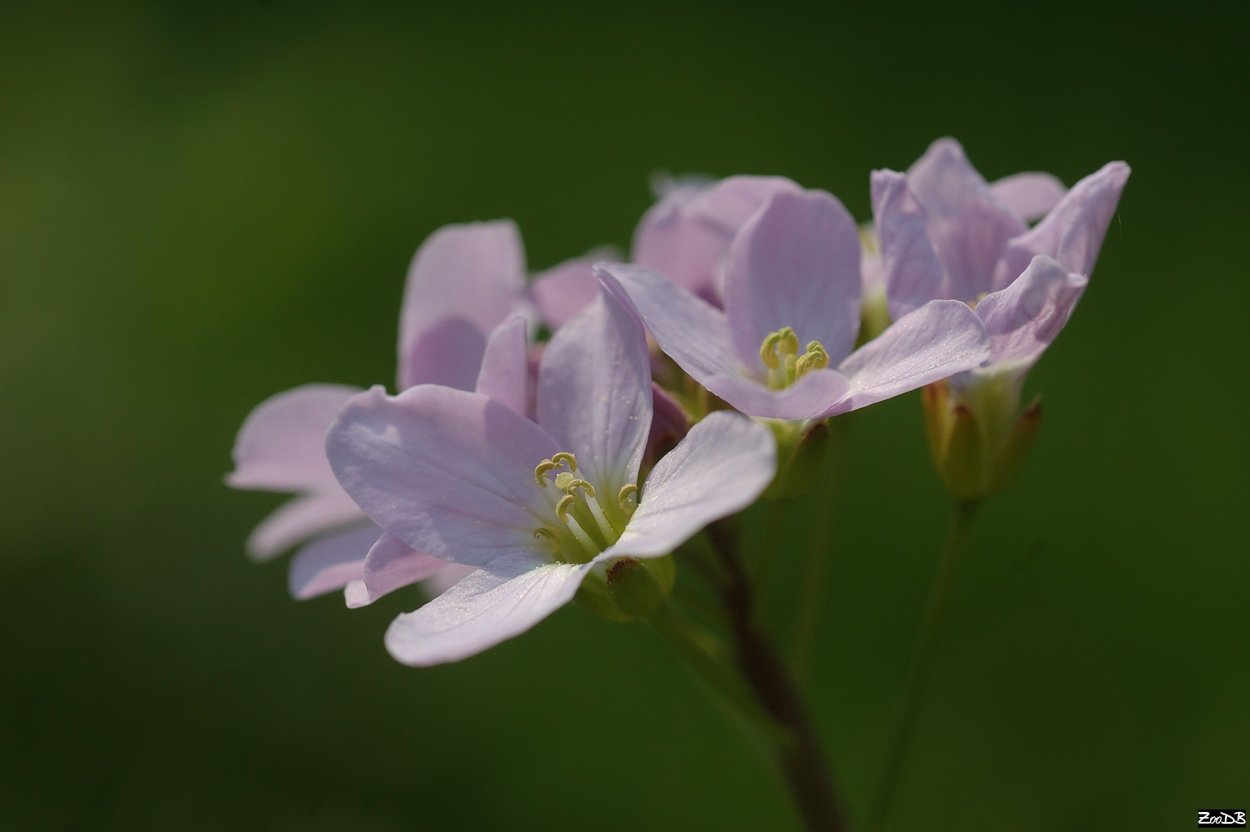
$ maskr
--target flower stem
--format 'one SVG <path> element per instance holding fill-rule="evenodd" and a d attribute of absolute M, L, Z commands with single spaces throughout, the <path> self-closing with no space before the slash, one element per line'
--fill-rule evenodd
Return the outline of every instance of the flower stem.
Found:
<path fill-rule="evenodd" d="M 807 826 L 813 832 L 842 832 L 847 828 L 836 799 L 829 774 L 813 727 L 795 682 L 775 649 L 756 624 L 754 592 L 738 551 L 734 534 L 721 521 L 708 526 L 707 534 L 724 569 L 723 578 L 717 585 L 725 606 L 738 669 L 760 707 L 777 726 L 772 735 L 773 752 Z"/>
<path fill-rule="evenodd" d="M 876 803 L 873 809 L 869 829 L 876 830 L 882 829 L 888 819 L 912 734 L 917 713 L 932 670 L 935 648 L 955 561 L 966 540 L 978 504 L 977 500 L 956 500 L 954 506 L 953 516 L 924 615 L 921 621 L 908 674 L 901 714 L 883 772 Z"/>

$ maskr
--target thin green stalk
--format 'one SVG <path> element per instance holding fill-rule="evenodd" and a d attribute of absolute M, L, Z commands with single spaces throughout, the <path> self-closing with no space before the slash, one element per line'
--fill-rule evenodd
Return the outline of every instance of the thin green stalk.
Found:
<path fill-rule="evenodd" d="M 885 765 L 878 795 L 871 817 L 870 830 L 882 830 L 889 817 L 919 708 L 932 671 L 936 645 L 956 558 L 965 544 L 978 503 L 974 500 L 955 501 L 952 519 L 924 615 L 921 621 L 908 674 L 901 714 Z"/>

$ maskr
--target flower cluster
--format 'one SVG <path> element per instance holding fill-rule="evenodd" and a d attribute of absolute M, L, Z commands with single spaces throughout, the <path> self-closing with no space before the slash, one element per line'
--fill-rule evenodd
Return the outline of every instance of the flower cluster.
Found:
<path fill-rule="evenodd" d="M 247 418 L 236 442 L 230 485 L 295 493 L 248 540 L 251 553 L 264 559 L 302 542 L 289 570 L 291 592 L 300 599 L 343 588 L 349 606 L 363 606 L 402 586 L 424 581 L 433 599 L 392 623 L 385 640 L 393 657 L 412 666 L 459 660 L 521 633 L 572 599 L 615 621 L 649 617 L 663 604 L 674 583 L 674 553 L 703 529 L 773 493 L 802 437 L 830 418 L 924 387 L 930 443 L 944 483 L 959 499 L 977 499 L 1004 486 L 1037 426 L 1036 409 L 1018 407 L 1023 377 L 1062 328 L 1084 289 L 1129 170 L 1113 162 L 1069 189 L 1045 174 L 1022 174 L 989 184 L 952 140 L 939 140 L 906 173 L 880 170 L 871 174 L 872 224 L 860 228 L 836 196 L 780 178 L 744 176 L 667 184 L 636 230 L 629 263 L 603 254 L 576 258 L 529 278 L 517 228 L 507 221 L 451 226 L 434 233 L 418 250 L 410 269 L 400 319 L 396 392 L 324 384 L 301 387 L 268 399 Z"/>

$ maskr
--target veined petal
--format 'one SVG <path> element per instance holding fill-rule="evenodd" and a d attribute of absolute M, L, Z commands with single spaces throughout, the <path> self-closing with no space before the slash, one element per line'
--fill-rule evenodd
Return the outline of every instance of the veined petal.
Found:
<path fill-rule="evenodd" d="M 801 190 L 793 181 L 779 177 L 735 176 L 713 183 L 680 184 L 668 190 L 643 217 L 634 235 L 633 262 L 658 272 L 704 299 L 714 299 L 719 293 L 719 273 L 735 234 L 776 192 Z"/>
<path fill-rule="evenodd" d="M 854 220 L 838 200 L 826 192 L 813 190 L 799 193 L 784 191 L 774 194 L 762 211 L 754 215 L 740 230 L 731 249 L 725 289 L 725 307 L 733 343 L 740 361 L 747 367 L 762 367 L 758 354 L 766 335 L 788 326 L 794 329 L 801 345 L 813 340 L 822 342 L 834 364 L 846 356 L 853 347 L 859 327 L 861 285 L 859 232 Z"/>
<path fill-rule="evenodd" d="M 945 288 L 944 274 L 927 232 L 925 211 L 909 188 L 904 174 L 885 169 L 872 172 L 871 185 L 874 218 L 879 241 L 881 264 L 891 317 L 897 320 L 941 295 Z"/>
<path fill-rule="evenodd" d="M 990 190 L 999 203 L 1023 222 L 1028 223 L 1040 220 L 1062 199 L 1067 190 L 1059 179 L 1049 174 L 1037 172 L 1023 172 L 998 179 L 990 185 Z"/>
<path fill-rule="evenodd" d="M 359 388 L 344 385 L 312 384 L 299 387 L 274 395 L 254 408 L 239 431 L 233 451 L 235 470 L 227 476 L 227 483 L 234 488 L 286 491 L 338 490 L 337 483 L 325 457 L 324 446 L 326 432 L 342 406 L 353 396 L 361 392 Z"/>
<path fill-rule="evenodd" d="M 921 158 L 908 170 L 908 185 L 925 210 L 928 235 L 948 281 L 940 297 L 969 301 L 994 288 L 995 269 L 1008 241 L 1025 230 L 1024 223 L 997 201 L 986 182 L 971 165 L 958 142 L 949 138 L 936 140 Z"/>
<path fill-rule="evenodd" d="M 417 552 L 389 533 L 384 532 L 372 542 L 362 566 L 363 583 L 361 595 L 349 602 L 349 606 L 357 607 L 366 605 L 397 589 L 422 581 L 450 566 L 447 561 Z"/>
<path fill-rule="evenodd" d="M 272 558 L 296 544 L 313 536 L 364 519 L 364 514 L 351 498 L 336 486 L 333 491 L 309 494 L 297 497 L 284 504 L 272 513 L 253 530 L 246 543 L 246 550 L 253 559 L 264 561 Z"/>
<path fill-rule="evenodd" d="M 846 396 L 850 389 L 850 381 L 840 372 L 828 369 L 810 371 L 788 388 L 777 390 L 771 389 L 762 384 L 740 376 L 712 376 L 703 382 L 708 390 L 744 414 L 758 418 L 769 418 L 789 420 L 804 420 L 818 417 Z"/>
<path fill-rule="evenodd" d="M 999 276 L 1000 286 L 1005 286 L 1025 269 L 1034 256 L 1039 254 L 1054 258 L 1069 272 L 1089 276 L 1092 272 L 1108 228 L 1131 170 L 1125 162 L 1112 162 L 1078 182 L 1037 226 L 1013 240 L 1008 247 Z"/>
<path fill-rule="evenodd" d="M 619 486 L 635 480 L 650 427 L 652 415 L 650 362 L 642 326 L 632 309 L 605 289 L 597 300 L 555 334 L 544 351 L 539 371 L 537 420 L 561 445 L 561 449 L 576 454 L 579 473 L 597 487 Z"/>
<path fill-rule="evenodd" d="M 530 287 L 542 320 L 553 329 L 561 327 L 594 300 L 598 293 L 599 287 L 593 267 L 597 261 L 613 258 L 608 252 L 600 252 L 589 256 L 566 261 L 535 276 Z"/>
<path fill-rule="evenodd" d="M 735 355 L 725 314 L 657 273 L 644 268 L 623 264 L 599 263 L 598 273 L 605 286 L 629 300 L 662 350 L 689 374 L 702 383 L 716 375 L 740 375 L 743 371 Z"/>
<path fill-rule="evenodd" d="M 528 324 L 524 317 L 514 315 L 494 330 L 486 344 L 476 385 L 476 391 L 503 404 L 523 416 L 527 414 L 530 396 L 530 381 L 527 332 Z"/>
<path fill-rule="evenodd" d="M 711 522 L 739 511 L 753 502 L 773 479 L 776 469 L 776 449 L 772 434 L 767 428 L 739 415 L 722 411 L 711 414 L 694 426 L 683 440 L 652 469 L 642 490 L 640 502 L 618 542 L 595 558 L 599 562 L 620 556 L 655 557 L 669 553 Z"/>
<path fill-rule="evenodd" d="M 983 321 L 991 343 L 990 367 L 1010 363 L 1029 366 L 1035 362 L 1063 328 L 1089 281 L 1084 276 L 1068 273 L 1060 263 L 1048 257 L 1037 255 L 1017 279 L 1005 289 L 987 296 L 977 306 L 975 312 Z"/>
<path fill-rule="evenodd" d="M 489 567 L 476 571 L 415 611 L 397 617 L 386 632 L 385 645 L 395 659 L 410 666 L 427 666 L 461 660 L 524 632 L 573 598 L 590 565 L 548 564 L 533 554 L 517 552 L 497 559 Z"/>
<path fill-rule="evenodd" d="M 352 581 L 362 577 L 366 554 L 377 537 L 380 530 L 371 523 L 365 522 L 348 529 L 323 536 L 301 548 L 292 559 L 288 574 L 288 585 L 291 596 L 299 600 L 304 600 L 342 588 Z"/>
<path fill-rule="evenodd" d="M 989 355 L 989 341 L 979 318 L 967 305 L 959 301 L 935 300 L 897 321 L 876 338 L 852 354 L 839 369 L 850 378 L 851 390 L 845 400 L 824 415 L 829 416 L 863 407 L 920 387 L 981 364 Z"/>
<path fill-rule="evenodd" d="M 550 507 L 534 481 L 534 465 L 562 449 L 543 428 L 483 395 L 424 384 L 391 398 L 377 387 L 350 400 L 327 436 L 326 453 L 343 488 L 378 525 L 415 550 L 446 560 L 478 565 L 488 563 L 501 555 L 534 546 L 533 529 L 549 521 Z"/>
<path fill-rule="evenodd" d="M 400 322 L 399 359 L 399 385 L 402 390 L 420 383 L 442 383 L 468 390 L 472 385 L 487 333 L 518 307 L 523 295 L 525 283 L 525 260 L 519 232 L 511 220 L 445 226 L 432 234 L 417 250 L 408 274 Z M 443 339 L 429 337 L 430 330 L 439 326 L 456 338 L 455 349 L 469 354 L 447 350 L 433 361 L 426 358 L 426 351 L 439 348 Z M 466 333 L 475 331 L 482 339 L 476 344 Z M 464 359 L 449 366 L 445 361 L 450 357 Z M 465 365 L 473 369 L 466 379 Z"/>

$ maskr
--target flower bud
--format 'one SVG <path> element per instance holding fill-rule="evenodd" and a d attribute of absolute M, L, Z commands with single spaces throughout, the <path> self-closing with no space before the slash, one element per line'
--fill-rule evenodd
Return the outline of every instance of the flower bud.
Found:
<path fill-rule="evenodd" d="M 1017 473 L 1034 442 L 1040 425 L 1041 412 L 1040 399 L 1022 410 L 1019 403 L 1021 379 L 1010 372 L 986 376 L 974 376 L 969 382 L 955 384 L 948 380 L 928 385 L 923 392 L 926 431 L 932 458 L 948 492 L 957 500 L 977 500 L 1003 491 Z"/>

